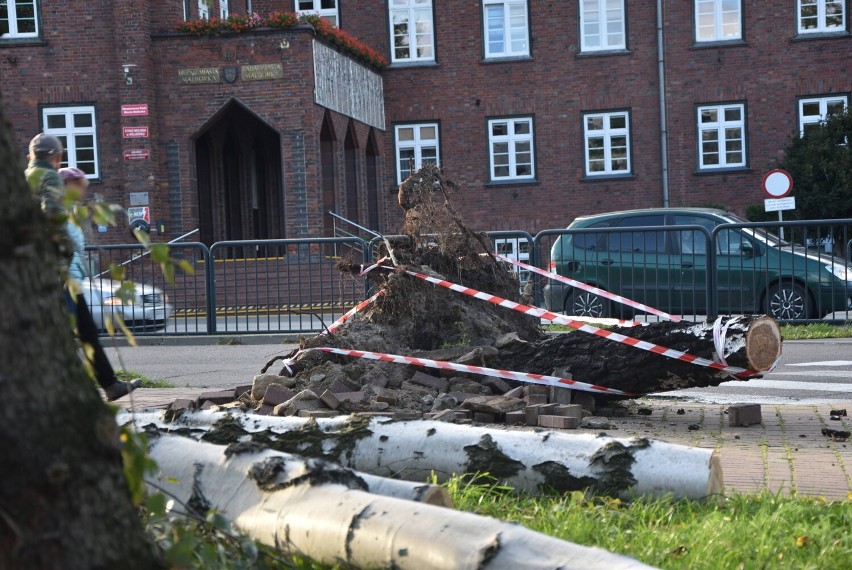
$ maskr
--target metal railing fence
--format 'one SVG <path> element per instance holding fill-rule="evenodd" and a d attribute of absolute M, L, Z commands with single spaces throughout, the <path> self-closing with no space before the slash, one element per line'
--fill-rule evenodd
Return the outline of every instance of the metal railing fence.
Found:
<path fill-rule="evenodd" d="M 849 303 L 852 298 L 852 219 L 724 224 L 710 230 L 702 226 L 566 229 L 545 229 L 534 236 L 524 231 L 486 231 L 495 252 L 542 269 L 556 268 L 561 275 L 580 280 L 683 318 L 714 318 L 717 314 L 765 313 L 779 302 L 781 322 L 844 322 L 852 319 Z M 89 247 L 94 276 L 113 266 L 123 266 L 125 279 L 157 289 L 139 290 L 146 295 L 161 294 L 171 310 L 169 317 L 151 323 L 143 300 L 142 307 L 124 307 L 125 320 L 131 317 L 135 335 L 251 334 L 256 333 L 308 333 L 320 331 L 371 293 L 366 278 L 337 269 L 340 261 L 364 266 L 374 261 L 374 252 L 384 239 L 395 240 L 403 236 L 382 236 L 368 240 L 352 237 L 218 242 L 209 247 L 199 243 L 170 243 L 171 257 L 188 262 L 194 273 L 176 272 L 174 283 L 167 283 L 159 267 L 139 244 Z M 576 300 L 573 289 L 507 263 L 507 269 L 519 275 L 519 292 L 531 281 L 536 305 L 563 312 Z M 610 317 L 636 318 L 635 310 L 614 303 L 606 306 Z M 809 310 L 805 317 L 785 318 L 802 302 Z M 105 289 L 106 272 L 89 287 Z M 105 315 L 116 309 L 116 304 L 99 308 Z M 782 227 L 787 241 L 778 240 Z"/>

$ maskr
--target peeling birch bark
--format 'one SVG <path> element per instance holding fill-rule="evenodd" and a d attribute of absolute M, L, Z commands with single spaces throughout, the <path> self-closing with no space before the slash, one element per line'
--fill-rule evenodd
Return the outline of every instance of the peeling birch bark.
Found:
<path fill-rule="evenodd" d="M 312 473 L 321 474 L 329 480 L 340 482 L 346 481 L 354 488 L 373 494 L 452 508 L 452 501 L 445 489 L 437 485 L 388 478 L 359 472 L 320 460 L 302 457 L 268 449 L 260 445 L 248 442 L 232 444 L 226 447 L 196 441 L 185 437 L 163 435 L 157 437 L 151 444 L 151 456 L 158 464 L 162 473 L 180 471 L 189 465 L 204 464 L 207 468 L 222 471 L 237 471 L 237 477 L 244 477 L 248 465 L 255 466 L 263 465 L 270 474 L 282 472 L 292 479 Z M 157 480 L 157 486 L 163 489 L 164 483 Z M 146 481 L 155 482 L 155 478 L 147 477 Z M 257 468 L 252 467 L 258 475 Z"/>
<path fill-rule="evenodd" d="M 633 559 L 596 548 L 581 546 L 534 532 L 522 526 L 487 517 L 365 492 L 352 472 L 326 462 L 283 458 L 270 452 L 226 455 L 223 446 L 193 442 L 187 438 L 163 436 L 152 442 L 152 454 L 162 469 L 162 486 L 184 503 L 205 508 L 215 507 L 250 537 L 286 553 L 300 554 L 326 565 L 343 565 L 356 568 L 393 568 L 403 570 L 444 570 L 448 568 L 495 570 L 539 569 L 630 570 L 651 568 Z M 187 443 L 197 448 L 187 451 Z"/>
<path fill-rule="evenodd" d="M 455 474 L 487 473 L 517 490 L 531 494 L 589 489 L 627 498 L 636 495 L 660 496 L 665 494 L 696 499 L 723 493 L 723 482 L 721 465 L 716 451 L 639 438 L 621 438 L 547 431 L 499 430 L 431 421 L 402 421 L 354 416 L 315 420 L 203 411 L 183 414 L 172 422 L 163 421 L 161 412 L 135 413 L 138 428 L 174 430 L 214 443 L 250 441 L 284 452 L 325 459 L 362 472 L 423 482 L 434 472 L 441 482 Z"/>

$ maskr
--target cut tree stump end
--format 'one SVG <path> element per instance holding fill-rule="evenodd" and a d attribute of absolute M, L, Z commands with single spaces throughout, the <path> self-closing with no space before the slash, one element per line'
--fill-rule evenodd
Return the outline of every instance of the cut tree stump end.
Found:
<path fill-rule="evenodd" d="M 758 319 L 751 324 L 746 335 L 746 341 L 747 359 L 751 368 L 756 371 L 769 371 L 777 362 L 781 355 L 782 338 L 779 325 L 776 320 L 769 316 L 765 316 Z"/>

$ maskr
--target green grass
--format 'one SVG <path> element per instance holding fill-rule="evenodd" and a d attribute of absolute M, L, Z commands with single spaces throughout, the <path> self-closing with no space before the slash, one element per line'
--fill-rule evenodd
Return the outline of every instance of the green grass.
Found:
<path fill-rule="evenodd" d="M 821 499 L 786 497 L 765 492 L 757 495 L 736 494 L 722 501 L 700 501 L 640 498 L 632 502 L 606 497 L 596 497 L 579 492 L 559 496 L 534 498 L 513 496 L 503 487 L 472 483 L 456 478 L 445 484 L 458 509 L 519 523 L 533 530 L 575 543 L 599 547 L 636 558 L 646 564 L 665 569 L 734 569 L 793 568 L 800 569 L 849 568 L 852 558 L 852 499 L 842 502 L 827 502 Z"/>
<path fill-rule="evenodd" d="M 175 385 L 162 379 L 154 380 L 144 375 L 132 370 L 115 370 L 116 376 L 119 381 L 129 382 L 138 379 L 142 379 L 142 387 L 147 388 L 174 388 Z"/>

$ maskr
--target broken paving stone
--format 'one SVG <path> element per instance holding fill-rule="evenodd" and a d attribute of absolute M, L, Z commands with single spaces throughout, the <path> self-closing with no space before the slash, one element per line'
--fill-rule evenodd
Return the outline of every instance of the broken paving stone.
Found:
<path fill-rule="evenodd" d="M 505 423 L 511 425 L 522 425 L 526 424 L 526 413 L 523 409 L 522 411 L 507 412 L 505 416 Z"/>
<path fill-rule="evenodd" d="M 752 425 L 756 425 L 762 423 L 761 410 L 760 404 L 736 404 L 728 407 L 728 412 L 729 426 L 736 427 L 746 427 Z"/>
<path fill-rule="evenodd" d="M 437 391 L 423 386 L 417 385 L 407 381 L 402 383 L 401 388 L 404 391 L 422 396 L 425 395 L 432 395 L 433 397 L 437 395 Z"/>
<path fill-rule="evenodd" d="M 453 395 L 444 393 L 446 394 L 440 394 L 434 398 L 431 407 L 432 413 L 454 408 L 460 403 Z"/>
<path fill-rule="evenodd" d="M 496 423 L 498 416 L 497 414 L 478 412 L 474 412 L 473 417 L 473 421 L 479 423 Z"/>
<path fill-rule="evenodd" d="M 272 374 L 262 374 L 254 377 L 252 385 L 251 394 L 254 401 L 262 401 L 264 395 L 269 385 L 274 384 L 287 388 L 293 387 L 296 383 L 296 379 L 284 376 Z"/>
<path fill-rule="evenodd" d="M 328 386 L 328 390 L 336 394 L 339 393 L 354 392 L 359 390 L 360 386 L 355 386 L 348 382 L 341 381 L 340 379 L 336 379 Z"/>
<path fill-rule="evenodd" d="M 506 348 L 515 348 L 529 343 L 521 339 L 516 332 L 510 332 L 498 336 L 494 343 L 495 348 L 499 349 Z"/>
<path fill-rule="evenodd" d="M 587 429 L 611 429 L 613 426 L 609 419 L 605 417 L 597 416 L 591 416 L 582 419 L 580 423 L 580 427 Z"/>
<path fill-rule="evenodd" d="M 572 404 L 572 390 L 555 386 L 551 386 L 550 389 L 549 400 L 551 403 L 566 404 Z"/>
<path fill-rule="evenodd" d="M 538 424 L 540 427 L 561 429 L 576 429 L 580 423 L 580 419 L 576 417 L 572 417 L 552 415 L 539 415 L 538 420 Z"/>
<path fill-rule="evenodd" d="M 486 376 L 481 381 L 482 385 L 489 387 L 493 393 L 498 394 L 504 394 L 510 390 L 510 386 L 507 382 L 500 378 L 492 376 Z"/>
<path fill-rule="evenodd" d="M 318 383 L 324 381 L 327 377 L 327 375 L 323 373 L 316 373 L 309 376 L 309 383 L 313 384 Z"/>
<path fill-rule="evenodd" d="M 231 389 L 229 390 L 222 390 L 206 392 L 201 393 L 197 398 L 199 402 L 211 401 L 214 404 L 224 404 L 232 402 L 236 399 L 235 389 Z"/>
<path fill-rule="evenodd" d="M 524 386 L 520 386 L 507 391 L 503 395 L 507 397 L 520 398 L 524 397 Z"/>
<path fill-rule="evenodd" d="M 478 347 L 471 351 L 459 357 L 456 361 L 457 363 L 467 365 L 487 365 L 488 361 L 499 354 L 499 350 L 491 346 L 487 346 L 483 347 Z"/>
<path fill-rule="evenodd" d="M 267 388 L 263 397 L 263 404 L 274 406 L 288 401 L 297 394 L 293 391 L 276 384 L 270 384 Z"/>
<path fill-rule="evenodd" d="M 358 403 L 363 401 L 366 397 L 366 392 L 362 391 L 355 391 L 351 392 L 340 392 L 334 394 L 337 399 L 342 403 L 346 402 L 353 403 Z"/>
<path fill-rule="evenodd" d="M 382 401 L 375 401 L 370 404 L 370 411 L 381 412 L 386 411 L 392 406 L 388 402 Z"/>
<path fill-rule="evenodd" d="M 593 395 L 586 391 L 574 390 L 572 392 L 572 403 L 580 405 L 586 410 L 594 414 L 596 410 L 597 403 Z"/>
<path fill-rule="evenodd" d="M 437 377 L 417 371 L 409 381 L 414 384 L 428 388 L 440 392 L 445 392 L 449 389 L 450 383 L 447 379 Z"/>
<path fill-rule="evenodd" d="M 331 410 L 319 410 L 301 409 L 298 414 L 299 417 L 316 418 L 330 418 L 339 415 L 339 413 L 335 411 Z"/>
<path fill-rule="evenodd" d="M 515 398 L 510 398 L 494 395 L 496 396 L 479 396 L 465 400 L 462 404 L 462 408 L 476 412 L 499 415 L 505 413 L 522 409 L 526 406 L 523 400 Z"/>
<path fill-rule="evenodd" d="M 478 381 L 460 377 L 454 377 L 449 379 L 449 392 L 464 392 L 482 395 L 483 394 L 492 394 L 492 390 Z"/>
<path fill-rule="evenodd" d="M 838 409 L 836 410 L 832 409 L 829 414 L 830 420 L 840 421 L 842 417 L 847 417 L 847 413 L 846 409 Z"/>
<path fill-rule="evenodd" d="M 375 401 L 385 403 L 389 405 L 387 406 L 392 406 L 396 405 L 399 399 L 399 391 L 384 388 L 374 387 Z"/>
<path fill-rule="evenodd" d="M 460 404 L 469 399 L 472 398 L 482 397 L 482 394 L 475 393 L 461 392 L 452 391 L 447 393 L 450 397 L 451 396 L 456 399 L 459 404 Z"/>
<path fill-rule="evenodd" d="M 456 416 L 456 411 L 449 409 L 445 409 L 430 415 L 430 419 L 436 421 L 451 422 L 455 420 Z M 423 415 L 424 419 L 426 418 L 426 414 Z"/>
<path fill-rule="evenodd" d="M 330 409 L 335 410 L 340 406 L 341 402 L 340 400 L 334 393 L 327 389 L 320 396 L 320 400 L 322 400 L 324 404 L 330 408 Z"/>

